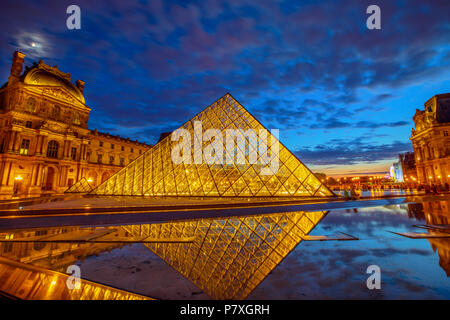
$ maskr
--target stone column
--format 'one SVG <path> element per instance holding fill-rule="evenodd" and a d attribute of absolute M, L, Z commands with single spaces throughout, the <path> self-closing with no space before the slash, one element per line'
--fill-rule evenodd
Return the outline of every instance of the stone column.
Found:
<path fill-rule="evenodd" d="M 11 163 L 11 161 L 5 161 L 3 165 L 0 183 L 3 187 L 3 185 L 7 185 L 8 179 Z"/>
<path fill-rule="evenodd" d="M 38 168 L 39 165 L 33 165 L 32 170 L 31 180 L 31 184 L 29 185 L 34 186 L 36 185 L 36 179 Z"/>
<path fill-rule="evenodd" d="M 86 160 L 85 157 L 86 153 L 86 149 L 87 149 L 85 144 L 82 143 L 81 145 L 80 160 Z"/>
<path fill-rule="evenodd" d="M 6 186 L 12 185 L 12 179 L 13 181 L 12 172 L 12 161 L 8 161 L 8 166 L 4 169 L 6 169 L 4 173 L 4 185 L 8 185 Z"/>
<path fill-rule="evenodd" d="M 18 132 L 16 132 L 16 135 L 14 143 L 14 147 L 13 151 L 15 152 L 19 152 L 20 145 L 21 141 L 21 134 Z"/>
<path fill-rule="evenodd" d="M 40 153 L 44 156 L 45 156 L 47 150 L 48 136 L 43 136 L 41 140 L 41 149 Z"/>
<path fill-rule="evenodd" d="M 13 151 L 14 143 L 16 136 L 17 132 L 13 130 L 14 131 L 10 131 L 9 136 L 8 146 L 7 151 L 9 152 Z"/>
<path fill-rule="evenodd" d="M 62 156 L 63 158 L 68 159 L 70 158 L 71 142 L 73 141 L 69 140 L 65 140 L 64 143 L 63 155 Z"/>
<path fill-rule="evenodd" d="M 36 139 L 35 151 L 35 155 L 39 155 L 41 154 L 41 150 L 42 136 L 40 135 L 38 135 Z"/>
<path fill-rule="evenodd" d="M 40 164 L 38 164 L 37 175 L 36 186 L 41 186 L 42 184 L 42 179 L 43 175 L 44 165 Z"/>

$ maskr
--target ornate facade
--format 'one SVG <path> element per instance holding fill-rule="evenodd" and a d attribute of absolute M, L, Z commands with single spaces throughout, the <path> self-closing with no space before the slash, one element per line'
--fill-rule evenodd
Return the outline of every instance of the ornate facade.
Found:
<path fill-rule="evenodd" d="M 22 73 L 25 54 L 16 51 L 13 56 L 11 72 L 7 83 L 0 88 L 0 199 L 10 199 L 16 197 L 32 197 L 56 194 L 60 194 L 82 178 L 86 178 L 93 187 L 97 186 L 151 147 L 150 145 L 88 129 L 90 107 L 86 105 L 83 91 L 85 83 L 78 79 L 74 85 L 71 81 L 71 75 L 45 64 L 42 60 L 25 69 Z"/>
<path fill-rule="evenodd" d="M 450 183 L 450 93 L 434 95 L 425 104 L 424 110 L 420 110 L 416 109 L 416 113 L 413 118 L 415 125 L 415 129 L 412 129 L 411 139 L 416 159 L 417 177 L 419 183 L 428 184 L 441 184 Z"/>

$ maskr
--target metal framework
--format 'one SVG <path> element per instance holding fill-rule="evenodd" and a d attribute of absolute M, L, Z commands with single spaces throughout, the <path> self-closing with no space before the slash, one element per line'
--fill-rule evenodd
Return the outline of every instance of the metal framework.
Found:
<path fill-rule="evenodd" d="M 327 214 L 326 210 L 318 212 L 293 212 L 218 219 L 209 218 L 194 220 L 156 224 L 121 226 L 128 232 L 136 238 L 148 237 L 163 238 L 170 238 L 195 237 L 191 243 L 150 243 L 145 245 L 184 277 L 188 279 L 213 299 L 245 299 L 286 256 L 290 253 L 321 220 Z"/>
<path fill-rule="evenodd" d="M 85 177 L 84 177 L 78 181 L 66 190 L 64 193 L 88 193 L 92 191 L 93 189 Z"/>
<path fill-rule="evenodd" d="M 204 161 L 200 164 L 190 163 L 175 164 L 172 160 L 171 153 L 178 141 L 172 142 L 170 135 L 163 139 L 150 149 L 96 188 L 90 193 L 98 195 L 118 195 L 216 197 L 271 197 L 275 196 L 296 197 L 325 197 L 334 195 L 312 172 L 283 145 L 279 142 L 279 166 L 274 174 L 264 175 L 260 174 L 263 167 L 267 167 L 261 160 L 268 156 L 271 149 L 267 148 L 264 154 L 260 154 L 258 147 L 262 132 L 274 142 L 275 137 L 228 93 L 209 106 L 182 126 L 186 130 L 196 139 L 194 135 L 194 121 L 201 121 L 204 131 L 211 129 L 220 130 L 224 137 L 227 129 L 242 130 L 241 133 L 251 128 L 257 133 L 257 137 L 246 137 L 244 146 L 237 144 L 235 151 L 239 149 L 246 156 L 244 164 L 209 164 Z M 249 161 L 247 155 L 254 153 L 259 159 L 255 162 Z M 194 141 L 183 141 L 182 143 L 191 143 L 191 158 L 194 158 Z M 236 157 L 226 149 L 222 152 L 224 157 Z M 210 142 L 203 142 L 203 148 Z"/>

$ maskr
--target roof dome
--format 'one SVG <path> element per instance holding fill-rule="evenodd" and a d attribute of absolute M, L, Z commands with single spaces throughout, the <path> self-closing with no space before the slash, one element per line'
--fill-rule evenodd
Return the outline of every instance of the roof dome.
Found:
<path fill-rule="evenodd" d="M 31 68 L 27 73 L 24 79 L 24 84 L 47 86 L 63 87 L 65 89 L 81 102 L 85 105 L 85 100 L 82 93 L 70 80 L 71 75 L 60 71 L 55 67 L 51 67 L 46 65 L 40 61 L 38 66 Z"/>

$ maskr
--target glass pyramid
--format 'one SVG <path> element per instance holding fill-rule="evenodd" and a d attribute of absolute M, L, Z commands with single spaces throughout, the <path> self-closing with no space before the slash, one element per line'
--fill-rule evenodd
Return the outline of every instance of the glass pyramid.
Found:
<path fill-rule="evenodd" d="M 218 218 L 208 218 L 179 222 L 123 226 L 121 227 L 138 239 L 147 238 L 172 238 L 195 237 L 191 243 L 145 243 L 147 247 L 183 276 L 197 286 L 210 297 L 214 299 L 245 299 L 267 276 L 303 239 L 326 215 L 327 211 L 309 212 L 300 211 L 275 214 L 270 214 L 240 217 Z"/>
<path fill-rule="evenodd" d="M 89 183 L 85 177 L 84 177 L 78 181 L 67 189 L 64 193 L 86 193 L 91 192 L 93 188 L 91 187 Z"/>
<path fill-rule="evenodd" d="M 228 93 L 182 125 L 179 129 L 184 129 L 191 134 L 192 140 L 172 141 L 171 135 L 166 136 L 153 147 L 93 190 L 90 194 L 103 195 L 175 196 L 206 197 L 298 197 L 325 197 L 334 195 L 316 176 L 265 128 L 243 107 Z M 250 129 L 255 131 L 257 136 L 244 136 L 245 145 L 236 143 L 233 149 L 223 148 L 223 158 L 235 159 L 237 153 L 245 155 L 244 159 L 237 164 L 231 163 L 217 164 L 204 161 L 195 164 L 195 144 L 200 143 L 204 150 L 216 140 L 206 141 L 198 141 L 199 136 L 194 130 L 197 121 L 201 121 L 203 132 L 213 128 L 225 136 L 228 129 L 241 130 L 238 132 L 245 132 Z M 190 159 L 194 161 L 175 163 L 172 158 L 172 151 L 177 145 L 188 146 Z M 272 148 L 274 141 L 278 143 L 278 163 L 277 170 L 268 174 L 261 174 L 262 170 L 272 170 L 263 159 L 273 156 Z M 261 152 L 260 145 L 264 138 L 271 141 L 271 145 Z M 250 155 L 257 156 L 257 161 L 250 161 Z"/>

